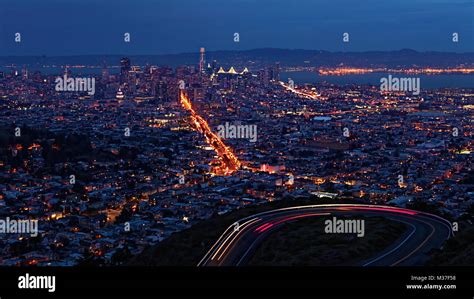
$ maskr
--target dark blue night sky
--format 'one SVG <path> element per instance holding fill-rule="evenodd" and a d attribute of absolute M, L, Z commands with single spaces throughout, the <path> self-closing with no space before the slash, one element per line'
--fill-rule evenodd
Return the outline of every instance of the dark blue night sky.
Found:
<path fill-rule="evenodd" d="M 0 0 L 0 55 L 65 55 L 98 54 L 153 54 L 195 52 L 200 46 L 210 50 L 222 50 L 249 49 L 267 47 L 313 49 L 336 51 L 396 50 L 407 48 L 423 51 L 442 51 L 463 52 L 474 51 L 474 1 L 470 0 L 253 0 L 172 0 L 166 1 L 154 0 Z M 131 32 L 131 44 L 123 43 L 123 32 Z M 342 43 L 342 32 L 350 32 L 350 44 Z M 22 43 L 14 43 L 14 32 L 22 32 Z M 452 32 L 459 32 L 459 43 L 451 43 Z M 240 43 L 234 43 L 233 37 L 234 32 L 240 33 Z"/>

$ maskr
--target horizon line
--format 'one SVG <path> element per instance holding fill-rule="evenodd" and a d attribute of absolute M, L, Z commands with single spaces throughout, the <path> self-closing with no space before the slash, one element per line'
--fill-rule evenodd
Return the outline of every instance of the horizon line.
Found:
<path fill-rule="evenodd" d="M 469 52 L 438 51 L 431 50 L 429 51 L 421 51 L 409 48 L 403 48 L 396 50 L 376 50 L 354 51 L 334 51 L 318 49 L 289 48 L 287 48 L 261 47 L 263 48 L 257 48 L 237 50 L 214 50 L 206 51 L 206 53 L 231 52 L 248 52 L 260 50 L 270 50 L 293 51 L 323 52 L 328 53 L 368 53 L 381 52 L 385 53 L 390 52 L 395 52 L 410 51 L 418 53 L 432 53 L 455 54 L 474 54 L 474 50 Z M 167 56 L 190 55 L 199 54 L 199 48 L 194 52 L 179 52 L 173 53 L 151 54 L 123 54 L 118 53 L 114 54 L 84 54 L 62 55 L 39 54 L 19 55 L 0 55 L 0 57 L 66 57 L 89 56 L 156 56 Z"/>

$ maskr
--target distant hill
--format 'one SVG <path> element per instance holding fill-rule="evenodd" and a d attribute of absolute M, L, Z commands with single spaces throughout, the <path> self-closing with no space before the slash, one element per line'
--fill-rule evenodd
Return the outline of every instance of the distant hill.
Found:
<path fill-rule="evenodd" d="M 452 67 L 461 65 L 474 67 L 474 52 L 463 53 L 441 52 L 419 52 L 414 50 L 406 49 L 395 51 L 342 52 L 333 52 L 318 50 L 263 48 L 258 49 L 239 51 L 213 51 L 205 53 L 207 61 L 217 60 L 222 65 L 241 65 L 258 67 L 280 62 L 282 66 L 290 66 L 333 67 L 343 65 L 357 67 L 404 67 L 419 66 Z M 15 64 L 20 66 L 25 65 L 36 68 L 42 65 L 91 65 L 100 66 L 104 64 L 111 65 L 118 65 L 121 57 L 128 56 L 134 65 L 166 65 L 174 67 L 185 64 L 197 64 L 199 52 L 194 53 L 187 53 L 163 55 L 95 55 L 71 56 L 6 56 L 0 57 L 0 66 Z"/>

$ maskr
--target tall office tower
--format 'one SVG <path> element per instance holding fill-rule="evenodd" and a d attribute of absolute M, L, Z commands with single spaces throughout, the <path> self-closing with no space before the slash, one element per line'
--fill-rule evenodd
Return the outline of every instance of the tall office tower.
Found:
<path fill-rule="evenodd" d="M 104 60 L 103 64 L 102 73 L 102 82 L 107 83 L 109 80 L 109 72 L 106 64 Z"/>
<path fill-rule="evenodd" d="M 261 79 L 260 79 L 262 83 L 266 86 L 268 86 L 270 81 L 272 80 L 273 76 L 273 68 L 271 67 L 267 67 L 262 70 Z"/>
<path fill-rule="evenodd" d="M 120 62 L 121 66 L 121 73 L 120 71 L 121 82 L 125 82 L 128 81 L 128 74 L 131 69 L 131 64 L 130 59 L 125 57 L 126 58 L 122 58 Z"/>
<path fill-rule="evenodd" d="M 156 85 L 155 88 L 154 93 L 155 91 L 155 98 L 157 99 L 161 99 L 161 100 L 169 98 L 168 97 L 168 88 L 167 84 L 163 81 L 159 81 Z"/>
<path fill-rule="evenodd" d="M 205 72 L 205 48 L 201 47 L 200 50 L 200 54 L 199 69 L 199 73 L 202 74 Z"/>
<path fill-rule="evenodd" d="M 22 76 L 23 80 L 28 80 L 29 78 L 29 74 L 28 70 L 26 66 L 23 66 L 22 72 Z"/>
<path fill-rule="evenodd" d="M 276 62 L 273 73 L 273 80 L 278 81 L 280 81 L 280 63 L 278 62 Z"/>

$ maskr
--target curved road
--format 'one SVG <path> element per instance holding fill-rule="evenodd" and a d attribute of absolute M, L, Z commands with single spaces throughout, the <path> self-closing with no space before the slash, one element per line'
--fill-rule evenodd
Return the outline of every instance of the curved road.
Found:
<path fill-rule="evenodd" d="M 198 266 L 236 266 L 245 265 L 250 259 L 261 241 L 269 236 L 283 225 L 288 222 L 308 217 L 323 217 L 329 219 L 336 217 L 351 216 L 354 220 L 359 216 L 380 216 L 403 223 L 408 226 L 408 230 L 393 244 L 375 256 L 360 262 L 359 266 L 377 266 L 422 265 L 427 259 L 427 253 L 432 249 L 441 247 L 445 240 L 453 235 L 450 222 L 438 216 L 423 212 L 387 206 L 354 204 L 328 204 L 324 205 L 317 205 L 299 206 L 268 211 L 244 218 L 230 226 L 220 237 L 198 264 Z"/>

